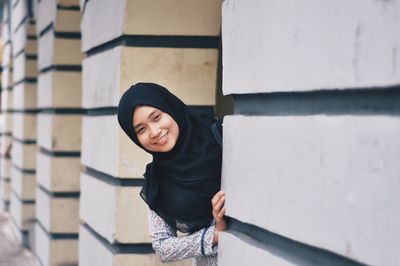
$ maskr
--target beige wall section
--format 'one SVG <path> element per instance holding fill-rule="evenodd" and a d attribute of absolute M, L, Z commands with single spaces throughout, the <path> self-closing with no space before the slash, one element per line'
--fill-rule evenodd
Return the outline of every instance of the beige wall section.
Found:
<path fill-rule="evenodd" d="M 87 2 L 85 11 L 82 18 L 82 50 L 85 51 L 122 35 L 171 35 L 175 36 L 179 35 L 200 36 L 218 36 L 220 32 L 220 19 L 221 0 L 159 0 L 155 1 L 139 0 L 125 0 L 111 1 L 104 0 L 98 1 Z"/>
<path fill-rule="evenodd" d="M 164 85 L 185 102 L 190 105 L 215 105 L 215 99 L 217 64 L 218 51 L 215 49 L 200 49 L 156 48 L 121 47 L 117 47 L 100 54 L 95 55 L 85 59 L 83 62 L 83 85 L 85 89 L 83 95 L 83 107 L 90 108 L 105 106 L 116 106 L 121 96 L 131 85 L 141 81 L 154 82 Z"/>
<path fill-rule="evenodd" d="M 51 23 L 53 23 L 53 27 L 55 28 L 55 31 L 68 32 L 80 32 L 80 12 L 77 10 L 71 10 L 57 9 L 57 4 L 68 6 L 78 6 L 80 1 L 68 1 L 46 0 L 40 0 L 42 1 L 35 0 L 36 4 L 36 13 L 38 26 L 37 27 L 37 35 Z"/>
<path fill-rule="evenodd" d="M 14 192 L 11 192 L 10 201 L 11 202 L 10 207 L 10 213 L 19 230 L 28 230 L 32 221 L 32 220 L 35 216 L 35 205 L 33 204 L 23 204 L 20 199 L 16 196 Z"/>
<path fill-rule="evenodd" d="M 35 140 L 36 138 L 36 114 L 18 113 L 13 113 L 13 137 L 14 137 L 20 140 Z"/>
<path fill-rule="evenodd" d="M 38 41 L 38 67 L 40 70 L 53 65 L 80 65 L 83 57 L 83 55 L 80 51 L 80 39 L 66 39 L 55 37 L 54 32 L 50 30 L 40 37 Z"/>
<path fill-rule="evenodd" d="M 36 194 L 36 217 L 41 223 L 48 232 L 53 233 L 77 233 L 78 231 L 79 220 L 78 216 L 79 210 L 79 198 L 53 197 L 47 194 L 41 189 L 37 187 Z"/>
<path fill-rule="evenodd" d="M 81 146 L 81 115 L 71 115 L 38 114 L 38 132 L 40 132 L 38 135 L 38 145 L 52 151 L 79 151 Z"/>
<path fill-rule="evenodd" d="M 0 201 L 3 202 L 8 202 L 10 201 L 11 193 L 11 183 L 9 179 L 4 179 L 3 176 L 0 180 L 0 194 L 1 196 Z M 3 205 L 1 210 L 4 210 L 6 206 Z"/>
<path fill-rule="evenodd" d="M 80 182 L 79 180 L 81 167 L 80 166 L 80 158 L 60 157 L 54 157 L 38 152 L 37 155 L 37 165 L 36 169 L 37 177 L 37 183 L 45 188 L 50 191 L 59 192 L 80 191 Z"/>
<path fill-rule="evenodd" d="M 17 170 L 14 166 L 11 171 L 11 186 L 13 190 L 14 191 L 23 199 L 35 200 L 35 193 L 36 181 L 35 174 L 32 174 L 24 173 L 18 169 Z"/>
<path fill-rule="evenodd" d="M 29 109 L 33 109 L 37 107 L 37 84 L 35 83 L 31 83 L 23 82 L 13 86 L 13 108 L 17 110 Z"/>
<path fill-rule="evenodd" d="M 146 205 L 139 195 L 141 187 L 132 187 L 114 186 L 99 180 L 87 174 L 81 174 L 81 196 L 80 217 L 87 223 L 97 232 L 104 237 L 111 243 L 145 243 L 150 241 L 148 230 Z"/>
<path fill-rule="evenodd" d="M 49 238 L 44 230 L 36 223 L 34 228 L 35 232 L 35 252 L 38 256 L 42 264 L 48 266 L 73 265 L 77 265 L 78 259 L 78 240 L 76 239 L 61 240 L 53 239 Z"/>
<path fill-rule="evenodd" d="M 22 143 L 18 141 L 13 140 L 12 147 L 12 160 L 13 164 L 20 168 L 25 169 L 35 169 L 36 160 L 36 156 L 35 156 L 37 148 L 35 144 L 28 144 Z"/>
<path fill-rule="evenodd" d="M 43 108 L 56 108 L 73 107 L 77 108 L 82 106 L 82 87 L 81 72 L 55 71 L 48 71 L 39 75 L 38 82 L 38 86 L 40 89 L 38 92 L 38 107 Z"/>
<path fill-rule="evenodd" d="M 192 49 L 186 48 L 182 49 L 174 48 L 136 48 L 130 47 L 128 48 L 123 48 L 121 54 L 121 94 L 133 84 L 141 81 L 158 83 L 168 88 L 188 105 L 215 105 L 215 100 L 217 57 L 218 53 L 216 49 Z"/>
<path fill-rule="evenodd" d="M 2 99 L 1 100 L 1 110 L 4 111 L 11 109 L 12 109 L 13 99 L 13 91 L 8 89 L 2 91 L 1 94 Z M 7 123 L 8 118 L 12 116 L 10 113 L 2 113 L 3 116 L 5 121 L 4 126 L 5 129 L 10 130 L 11 128 L 11 122 Z"/>
<path fill-rule="evenodd" d="M 1 157 L 1 170 L 0 168 L 1 173 L 1 177 L 4 178 L 10 178 L 11 176 L 12 166 L 11 159 L 3 157 Z"/>
<path fill-rule="evenodd" d="M 33 78 L 37 77 L 38 72 L 37 67 L 37 60 L 33 59 L 28 59 L 26 58 L 26 54 L 25 52 L 20 54 L 13 59 L 14 64 L 13 71 L 13 80 L 14 82 L 18 82 L 25 78 Z"/>
<path fill-rule="evenodd" d="M 162 35 L 217 36 L 220 34 L 221 18 L 221 12 L 220 14 L 222 0 L 159 0 L 155 1 L 139 0 L 128 0 L 124 15 L 124 23 L 123 32 L 127 34 L 144 35 Z"/>

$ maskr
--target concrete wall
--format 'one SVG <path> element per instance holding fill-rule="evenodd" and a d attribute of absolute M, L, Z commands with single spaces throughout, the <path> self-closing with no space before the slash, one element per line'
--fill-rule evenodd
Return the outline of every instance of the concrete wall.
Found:
<path fill-rule="evenodd" d="M 83 118 L 82 131 L 82 152 L 81 161 L 84 170 L 81 174 L 80 216 L 82 223 L 80 228 L 79 259 L 80 265 L 93 265 L 103 261 L 108 265 L 122 265 L 143 264 L 160 265 L 161 263 L 152 250 L 148 232 L 146 206 L 139 194 L 143 179 L 144 166 L 151 160 L 150 156 L 136 147 L 119 127 L 116 116 L 118 101 L 125 90 L 139 81 L 150 81 L 159 83 L 170 89 L 187 103 L 212 112 L 216 93 L 218 57 L 218 43 L 220 31 L 220 1 L 164 1 L 151 2 L 140 0 L 120 1 L 82 1 L 81 10 L 82 50 L 86 55 L 83 61 L 82 77 L 83 81 L 83 107 L 89 111 Z M 177 264 L 190 265 L 191 261 L 185 261 Z"/>
<path fill-rule="evenodd" d="M 38 81 L 38 105 L 42 111 L 38 114 L 37 130 L 38 134 L 37 167 L 37 184 L 36 193 L 37 204 L 35 234 L 35 253 L 43 265 L 78 265 L 79 200 L 80 192 L 79 176 L 81 167 L 80 163 L 81 145 L 82 118 L 85 111 L 82 107 L 81 65 L 83 56 L 80 50 L 81 38 L 79 23 L 80 19 L 79 1 L 67 1 L 43 0 L 36 1 L 35 12 L 37 20 L 38 52 L 39 52 L 38 63 L 39 76 Z"/>
<path fill-rule="evenodd" d="M 29 245 L 28 231 L 32 229 L 32 225 L 35 215 L 35 185 L 36 181 L 35 170 L 36 136 L 37 92 L 36 82 L 37 78 L 37 58 L 35 28 L 34 18 L 29 16 L 27 1 L 14 1 L 10 7 L 5 6 L 4 11 L 8 13 L 4 18 L 5 25 L 3 29 L 7 47 L 3 54 L 3 65 L 6 69 L 2 77 L 3 90 L 2 99 L 3 106 L 2 113 L 5 120 L 2 143 L 2 175 L 10 177 L 10 212 L 15 232 L 22 244 Z M 7 150 L 11 158 L 7 159 Z"/>
<path fill-rule="evenodd" d="M 12 54 L 11 36 L 10 32 L 11 22 L 7 4 L 3 6 L 2 36 L 3 42 L 1 66 L 2 70 L 1 87 L 1 124 L 0 163 L 0 207 L 5 210 L 9 209 L 10 196 L 11 190 L 11 164 L 10 153 L 6 156 L 7 151 L 9 150 L 12 142 L 12 115 L 10 112 L 12 109 L 13 100 L 12 99 L 13 78 L 12 62 L 11 58 Z"/>
<path fill-rule="evenodd" d="M 227 214 L 230 218 L 230 229 L 221 236 L 219 265 L 361 265 L 399 265 L 400 257 L 397 251 L 400 240 L 399 226 L 400 188 L 399 180 L 400 130 L 400 78 L 399 51 L 400 1 L 258 1 L 247 2 L 236 0 L 226 0 L 223 4 L 223 92 L 234 95 L 234 115 L 224 118 L 224 133 L 223 188 L 227 193 L 226 202 Z"/>

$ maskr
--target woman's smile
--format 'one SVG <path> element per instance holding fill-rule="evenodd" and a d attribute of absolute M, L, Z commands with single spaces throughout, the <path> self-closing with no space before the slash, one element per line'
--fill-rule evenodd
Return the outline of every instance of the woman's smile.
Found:
<path fill-rule="evenodd" d="M 162 145 L 165 144 L 168 140 L 168 135 L 167 137 L 168 132 L 166 133 L 154 143 L 157 144 Z"/>

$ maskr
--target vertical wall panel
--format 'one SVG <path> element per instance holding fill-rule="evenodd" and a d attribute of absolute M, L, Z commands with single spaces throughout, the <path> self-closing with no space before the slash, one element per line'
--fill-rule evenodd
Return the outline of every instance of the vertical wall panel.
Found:
<path fill-rule="evenodd" d="M 397 228 L 400 223 L 399 175 L 400 85 L 399 50 L 400 1 L 354 1 L 350 3 L 339 1 L 320 2 L 316 1 L 254 1 L 250 3 L 234 0 L 226 0 L 223 4 L 223 93 L 234 95 L 235 113 L 224 119 L 223 188 L 226 192 L 226 209 L 231 223 L 230 228 L 222 237 L 220 265 L 231 265 L 239 250 L 244 251 L 238 259 L 257 266 L 260 261 L 277 265 L 395 265 L 400 263 L 400 257 L 396 251 L 400 238 Z"/>

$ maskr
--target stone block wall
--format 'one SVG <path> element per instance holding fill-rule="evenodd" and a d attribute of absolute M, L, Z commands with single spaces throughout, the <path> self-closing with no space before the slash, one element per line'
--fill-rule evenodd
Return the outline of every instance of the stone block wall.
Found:
<path fill-rule="evenodd" d="M 80 227 L 79 254 L 79 265 L 93 265 L 103 261 L 110 265 L 118 265 L 146 264 L 157 265 L 162 264 L 152 250 L 147 225 L 147 207 L 139 195 L 143 180 L 144 166 L 152 159 L 132 143 L 119 127 L 116 116 L 118 101 L 124 91 L 137 82 L 143 81 L 160 83 L 168 88 L 187 103 L 207 112 L 212 112 L 216 93 L 219 37 L 220 31 L 220 1 L 164 1 L 150 2 L 142 0 L 112 1 L 81 1 L 81 10 L 82 50 L 86 56 L 83 62 L 82 76 L 83 82 L 83 107 L 89 111 L 83 119 L 82 132 L 82 153 L 81 160 L 83 167 L 81 178 L 80 216 L 82 223 Z M 177 263 L 187 265 L 190 261 Z"/>
<path fill-rule="evenodd" d="M 12 109 L 13 99 L 12 101 L 13 76 L 11 55 L 12 51 L 10 28 L 11 28 L 11 21 L 7 5 L 3 5 L 2 37 L 3 43 L 1 66 L 2 69 L 1 74 L 1 125 L 0 158 L 0 207 L 4 210 L 8 210 L 9 206 L 11 190 L 11 159 L 10 155 L 12 139 L 12 115 L 10 112 Z"/>
<path fill-rule="evenodd" d="M 11 6 L 4 9 L 10 11 L 10 20 L 9 34 L 11 46 L 10 52 L 11 56 L 9 61 L 12 65 L 12 81 L 10 78 L 7 83 L 12 86 L 12 103 L 7 111 L 7 115 L 9 115 L 12 122 L 11 131 L 11 145 L 10 149 L 11 159 L 11 187 L 10 210 L 11 217 L 16 235 L 22 244 L 30 246 L 32 241 L 29 235 L 35 216 L 35 198 L 36 168 L 35 164 L 36 142 L 37 137 L 36 133 L 37 95 L 37 55 L 35 25 L 35 21 L 28 8 L 27 1 L 13 1 Z"/>
<path fill-rule="evenodd" d="M 309 1 L 251 1 L 226 0 L 223 4 L 223 94 L 234 94 L 234 115 L 224 118 L 223 188 L 226 192 L 226 207 L 230 222 L 230 229 L 222 235 L 219 252 L 219 265 L 396 265 L 400 263 L 400 257 L 397 251 L 400 242 L 399 223 L 400 191 L 398 159 L 400 155 L 400 96 L 399 35 L 400 17 L 399 1 L 331 1 L 327 2 Z"/>
<path fill-rule="evenodd" d="M 81 37 L 79 24 L 80 20 L 79 1 L 44 0 L 35 2 L 35 15 L 37 19 L 38 51 L 38 106 L 41 110 L 38 115 L 37 132 L 38 136 L 37 165 L 37 176 L 36 199 L 37 205 L 35 231 L 35 252 L 42 265 L 78 265 L 79 198 L 80 194 L 80 187 L 79 178 L 81 166 L 80 162 L 82 118 L 85 112 L 82 105 L 81 66 L 83 56 L 80 50 Z"/>

